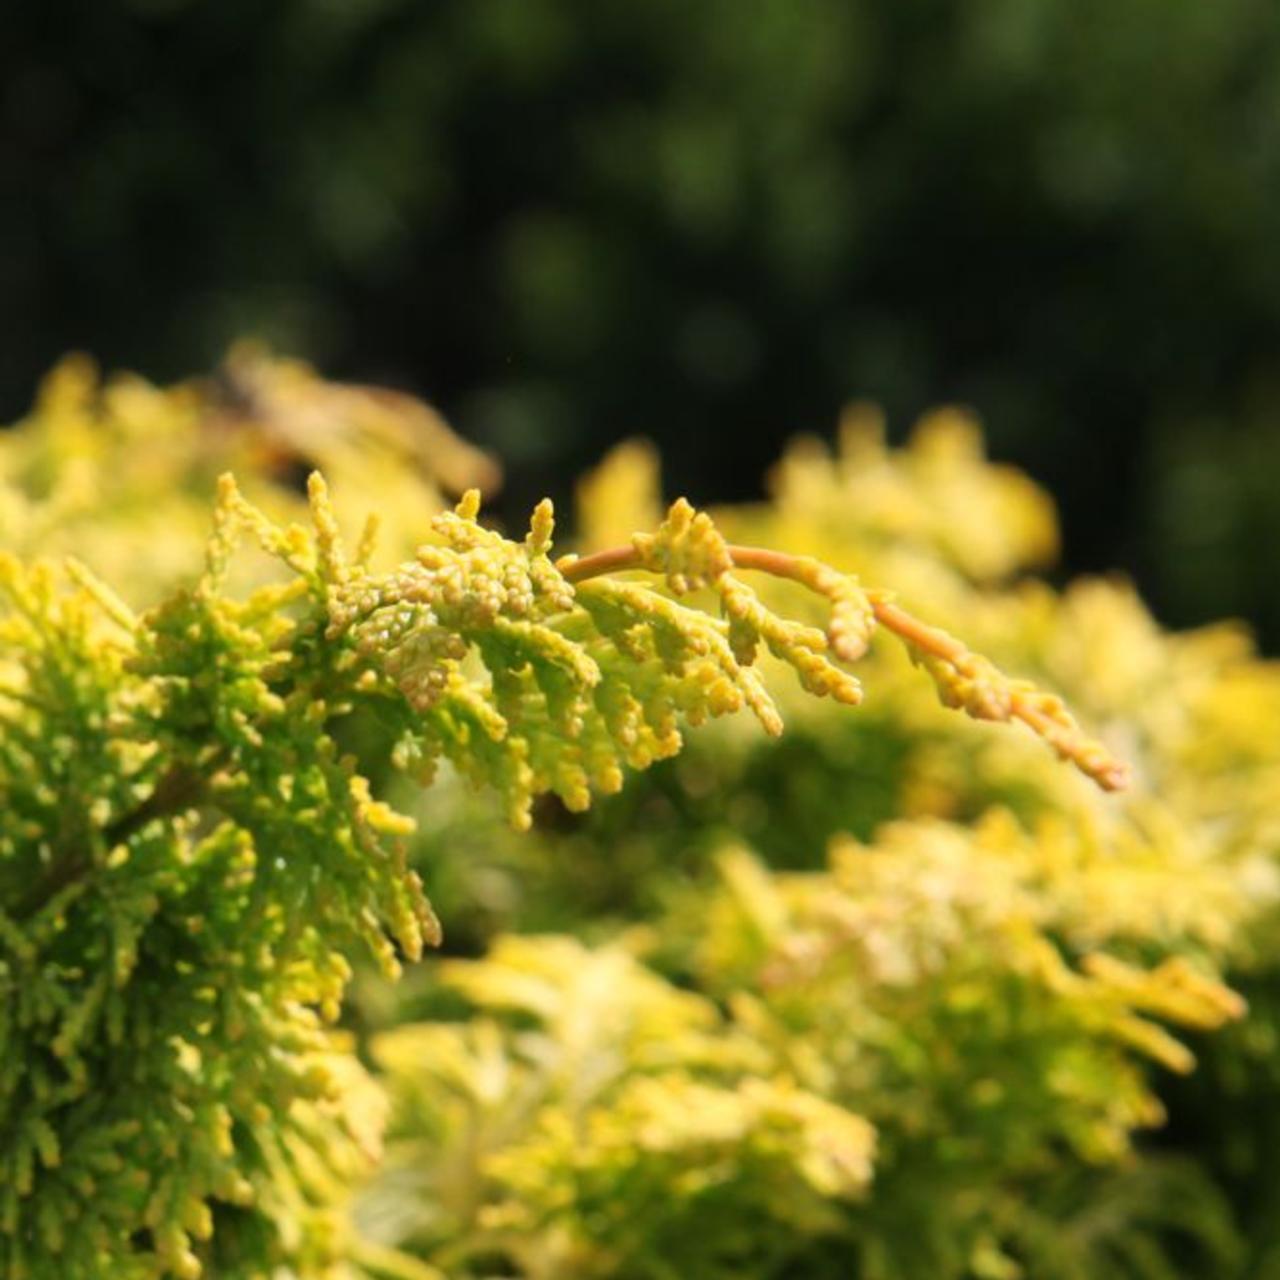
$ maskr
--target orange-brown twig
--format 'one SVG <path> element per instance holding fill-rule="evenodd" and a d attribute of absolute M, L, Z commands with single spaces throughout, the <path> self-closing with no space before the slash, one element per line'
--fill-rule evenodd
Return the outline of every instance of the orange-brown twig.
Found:
<path fill-rule="evenodd" d="M 1007 696 L 1003 699 L 978 698 L 956 702 L 978 719 L 1018 719 L 1044 740 L 1064 759 L 1068 759 L 1106 790 L 1120 790 L 1129 783 L 1129 766 L 1112 756 L 1102 744 L 1086 735 L 1058 699 L 1021 682 L 1005 681 Z M 890 600 L 884 592 L 867 591 L 867 598 L 877 623 L 897 636 L 915 655 L 941 662 L 961 681 L 971 679 L 982 660 L 954 636 L 919 619 Z M 758 571 L 813 587 L 812 563 L 790 554 L 770 549 L 730 544 L 726 547 L 734 568 Z M 582 556 L 563 556 L 556 565 L 568 582 L 579 582 L 609 573 L 646 568 L 641 552 L 633 546 L 619 546 Z"/>

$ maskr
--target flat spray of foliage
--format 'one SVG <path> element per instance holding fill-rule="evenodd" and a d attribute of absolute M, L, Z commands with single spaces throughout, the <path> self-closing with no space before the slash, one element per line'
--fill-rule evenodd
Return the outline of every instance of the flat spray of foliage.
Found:
<path fill-rule="evenodd" d="M 1170 1025 L 1201 1033 L 1239 1016 L 1242 1002 L 1210 974 L 1268 964 L 1264 925 L 1274 894 L 1274 736 L 1280 681 L 1229 628 L 1165 637 L 1123 586 L 1086 582 L 1060 596 L 1018 575 L 1051 558 L 1057 537 L 1049 500 L 1023 476 L 985 462 L 974 425 L 951 411 L 930 416 L 908 450 L 886 451 L 868 410 L 851 412 L 836 453 L 800 441 L 777 468 L 770 503 L 706 514 L 658 501 L 652 453 L 628 446 L 585 484 L 577 555 L 553 558 L 548 505 L 518 542 L 481 526 L 474 494 L 448 512 L 440 492 L 493 484 L 492 468 L 408 397 L 320 381 L 303 366 L 240 348 L 215 378 L 161 390 L 128 376 L 99 383 L 81 360 L 54 371 L 29 421 L 0 438 L 0 537 L 5 547 L 0 666 L 0 1277 L 185 1276 L 306 1280 L 723 1276 L 975 1280 L 1254 1276 L 1201 1169 L 1144 1152 L 1134 1135 L 1164 1119 L 1166 1082 L 1192 1065 Z M 1134 786 L 1110 797 L 1126 772 L 1050 695 L 999 670 L 904 604 L 1061 693 L 1133 764 Z M 437 940 L 423 880 L 470 960 L 424 961 L 395 990 L 374 979 Z M 993 733 L 979 720 L 1021 721 L 1079 767 L 1065 770 L 1025 732 Z M 304 502 L 292 482 L 315 464 L 339 479 L 334 506 L 318 478 Z M 349 552 L 338 535 L 374 506 L 384 520 Z M 222 480 L 203 576 L 198 570 L 217 473 L 231 468 L 244 488 Z M 1223 1060 L 1234 1081 L 1249 1070 L 1249 1041 L 1236 1035 Z M 1266 1144 L 1253 1124 L 1223 1130 L 1234 1151 Z M 494 934 L 553 919 L 558 935 Z M 1271 1024 L 1252 1016 L 1240 1031 L 1261 1045 Z M 59 568 L 28 562 L 35 552 L 76 558 Z"/>
<path fill-rule="evenodd" d="M 139 616 L 79 560 L 60 568 L 0 557 L 0 1171 L 0 1272 L 7 1280 L 118 1277 L 425 1275 L 423 1265 L 358 1240 L 344 1227 L 349 1182 L 376 1153 L 381 1101 L 335 1030 L 352 957 L 364 949 L 392 976 L 441 932 L 404 845 L 413 823 L 373 796 L 369 777 L 336 744 L 335 725 L 363 713 L 381 724 L 393 764 L 426 783 L 441 760 L 496 791 L 513 826 L 527 827 L 534 797 L 552 792 L 572 811 L 682 746 L 681 728 L 748 707 L 772 734 L 782 721 L 755 660 L 764 649 L 791 667 L 807 692 L 853 705 L 861 690 L 845 665 L 860 656 L 877 622 L 900 635 L 950 703 L 979 718 L 1024 721 L 1104 786 L 1122 781 L 1121 767 L 1079 731 L 1058 700 L 1006 679 L 958 643 L 816 561 L 728 545 L 707 517 L 678 502 L 657 531 L 598 557 L 551 559 L 551 505 L 540 504 L 523 541 L 511 541 L 477 523 L 478 494 L 434 518 L 416 557 L 387 573 L 372 570 L 373 525 L 348 554 L 319 474 L 310 479 L 311 529 L 274 523 L 223 476 L 203 575 Z M 637 1127 L 642 1154 L 671 1089 L 690 1090 L 731 1128 L 748 1116 L 765 1164 L 799 1143 L 798 1185 L 837 1195 L 865 1186 L 874 1141 L 869 1123 L 771 1073 L 769 1079 L 703 1082 L 676 1061 L 667 1073 L 629 1089 L 609 1124 Z M 825 629 L 775 614 L 734 570 L 761 569 L 801 582 L 828 603 Z M 231 590 L 227 575 L 246 538 L 279 563 L 282 572 L 245 593 Z M 651 989 L 712 1031 L 712 1006 L 664 992 L 654 978 Z M 679 598 L 702 589 L 718 598 L 719 618 Z M 666 591 L 622 575 L 633 567 L 660 574 Z M 1138 978 L 1116 1014 L 1145 1001 Z M 1190 1018 L 1205 1019 L 1203 998 L 1188 994 Z M 1098 980 L 1125 992 L 1125 977 Z"/>
<path fill-rule="evenodd" d="M 974 421 L 955 410 L 929 414 L 906 449 L 887 449 L 876 414 L 859 406 L 843 422 L 837 449 L 799 440 L 773 473 L 769 502 L 712 513 L 731 543 L 765 543 L 899 589 L 901 601 L 973 638 L 1004 664 L 1061 691 L 1133 764 L 1133 785 L 1113 797 L 1053 763 L 1026 734 L 992 734 L 966 717 L 945 717 L 896 645 L 876 645 L 862 661 L 869 696 L 857 716 L 779 687 L 788 738 L 763 750 L 730 722 L 695 738 L 671 768 L 651 772 L 579 822 L 511 841 L 442 789 L 424 813 L 415 859 L 448 885 L 451 918 L 488 895 L 473 931 L 555 929 L 557 936 L 498 934 L 483 960 L 442 965 L 426 1023 L 397 1026 L 373 1042 L 395 1104 L 383 1174 L 359 1210 L 369 1229 L 458 1277 L 861 1277 L 873 1280 L 1249 1280 L 1268 1271 L 1267 1207 L 1275 1188 L 1265 1101 L 1274 1094 L 1276 948 L 1279 667 L 1258 659 L 1240 628 L 1225 623 L 1183 636 L 1164 633 L 1123 581 L 1081 581 L 1061 594 L 1024 574 L 1052 558 L 1057 536 L 1050 500 L 1022 474 L 986 461 Z M 583 485 L 583 563 L 638 563 L 646 548 L 615 546 L 660 511 L 652 450 L 624 446 Z M 790 578 L 758 580 L 767 604 L 807 617 Z M 1252 1013 L 1216 979 L 1223 969 L 1251 993 Z M 800 1115 L 823 1116 L 821 1147 Z M 1173 1112 L 1175 1132 L 1144 1141 Z M 1187 1091 L 1199 1094 L 1189 1133 Z"/>
<path fill-rule="evenodd" d="M 0 437 L 0 546 L 24 557 L 74 555 L 124 592 L 135 606 L 150 603 L 196 570 L 208 532 L 210 506 L 218 475 L 234 472 L 249 499 L 274 519 L 287 522 L 307 517 L 296 481 L 311 468 L 343 478 L 338 500 L 350 499 L 350 518 L 358 522 L 375 503 L 381 508 L 383 543 L 404 555 L 421 536 L 424 517 L 470 486 L 491 493 L 500 480 L 494 462 L 453 435 L 429 406 L 403 394 L 377 388 L 324 381 L 301 361 L 274 358 L 251 343 L 234 346 L 213 375 L 159 388 L 129 373 L 102 378 L 86 356 L 67 357 L 44 378 L 31 414 Z"/>

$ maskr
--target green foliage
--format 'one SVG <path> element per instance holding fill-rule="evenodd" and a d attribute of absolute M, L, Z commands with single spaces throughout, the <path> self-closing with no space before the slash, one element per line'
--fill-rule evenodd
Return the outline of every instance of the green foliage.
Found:
<path fill-rule="evenodd" d="M 790 732 L 770 756 L 726 724 L 582 822 L 554 823 L 516 847 L 447 799 L 423 819 L 422 865 L 440 874 L 476 936 L 502 925 L 609 936 L 606 919 L 657 922 L 642 944 L 654 965 L 729 1011 L 734 1029 L 768 1050 L 802 1086 L 874 1123 L 879 1147 L 864 1210 L 837 1205 L 837 1227 L 776 1231 L 760 1274 L 848 1275 L 852 1255 L 870 1276 L 1254 1276 L 1266 1262 L 1264 1135 L 1247 1113 L 1267 1096 L 1273 1033 L 1276 756 L 1268 721 L 1280 711 L 1280 674 L 1230 625 L 1176 637 L 1161 632 L 1126 583 L 1086 580 L 1059 594 L 1017 575 L 1056 543 L 1051 504 L 1021 476 L 985 463 L 973 422 L 951 412 L 931 416 L 907 450 L 887 451 L 863 409 L 848 418 L 837 454 L 803 442 L 776 469 L 771 503 L 714 513 L 725 534 L 824 558 L 868 581 L 893 581 L 908 604 L 976 637 L 1005 664 L 1060 690 L 1136 768 L 1132 791 L 1114 802 L 1047 761 L 1028 739 L 937 714 L 923 685 L 893 648 L 876 647 L 864 662 L 869 696 L 856 717 L 784 701 Z M 540 1227 L 502 1245 L 525 1269 L 539 1241 L 567 1274 L 659 1275 L 672 1247 L 688 1275 L 713 1265 L 746 1269 L 734 1251 L 755 1192 L 736 1183 L 746 1155 L 724 1177 L 740 1211 L 676 1234 L 666 1253 L 642 1232 L 618 1236 L 591 1199 L 562 1194 Z M 537 1164 L 533 1137 L 548 1120 L 527 1116 L 471 1147 L 472 1233 L 508 1198 L 512 1163 L 557 1181 L 602 1157 L 583 1136 L 551 1173 Z M 583 535 L 598 544 L 657 506 L 653 454 L 630 445 L 584 486 Z M 458 1142 L 487 1104 L 424 1125 L 414 1107 L 444 1107 L 431 1072 L 389 1058 L 402 1134 Z M 1241 1027 L 1204 1041 L 1203 1028 L 1241 1009 L 1202 975 L 1229 968 L 1249 990 L 1254 1012 Z M 769 876 L 735 853 L 724 889 L 709 872 L 726 845 L 745 838 L 795 876 Z M 1208 1070 L 1179 1082 L 1191 1059 L 1149 1016 L 1187 1024 Z M 391 1167 L 457 1168 L 397 1143 Z M 674 1171 L 660 1200 L 676 1218 L 694 1211 Z M 1139 1134 L 1172 1110 L 1173 1131 L 1160 1155 Z M 514 1028 L 503 1057 L 524 1062 L 524 1028 Z M 763 597 L 805 609 L 788 582 Z M 440 1014 L 439 1001 L 421 996 L 407 1007 Z M 377 1203 L 406 1192 L 398 1172 Z M 572 1101 L 552 1099 L 552 1115 L 574 1114 Z M 439 1241 L 422 1235 L 414 1246 L 430 1257 Z M 693 1105 L 672 1126 L 697 1122 Z M 743 1008 L 767 1012 L 743 1026 Z M 419 1206 L 440 1203 L 419 1187 Z"/>
<path fill-rule="evenodd" d="M 1161 1246 L 1159 1228 L 1189 1232 L 1212 1263 L 1233 1261 L 1233 1241 L 1211 1192 L 1194 1182 L 1198 1211 L 1185 1221 L 1139 1199 L 1090 1233 L 1049 1209 L 1076 1198 L 1083 1171 L 1109 1169 L 1141 1186 L 1132 1134 L 1164 1119 L 1142 1059 L 1185 1073 L 1192 1056 L 1153 1019 L 1205 1030 L 1241 1015 L 1240 1000 L 1179 958 L 1141 969 L 1100 950 L 1055 943 L 1075 923 L 1056 849 L 1029 839 L 1008 819 L 994 819 L 977 830 L 931 823 L 889 829 L 875 846 L 839 845 L 829 871 L 775 877 L 740 850 L 724 855 L 720 886 L 694 895 L 656 933 L 689 949 L 679 960 L 699 994 L 662 983 L 615 942 L 589 953 L 566 937 L 500 938 L 487 960 L 445 965 L 440 978 L 481 1012 L 469 1021 L 397 1028 L 375 1041 L 375 1059 L 389 1075 L 397 1111 L 383 1184 L 362 1210 L 378 1229 L 458 1275 L 484 1275 L 500 1264 L 528 1277 L 827 1274 L 835 1256 L 868 1277 L 1132 1275 L 1129 1253 L 1139 1249 L 1177 1275 L 1175 1245 Z"/>
<path fill-rule="evenodd" d="M 439 927 L 401 840 L 414 824 L 372 796 L 368 772 L 335 745 L 334 720 L 364 714 L 381 724 L 393 763 L 427 781 L 442 758 L 464 776 L 497 787 L 513 825 L 527 827 L 534 797 L 553 792 L 573 811 L 621 785 L 623 764 L 641 768 L 680 749 L 680 717 L 693 724 L 749 706 L 772 733 L 781 721 L 753 663 L 763 643 L 814 693 L 856 702 L 858 685 L 826 656 L 856 657 L 871 609 L 850 581 L 805 561 L 802 574 L 834 601 L 828 634 L 778 616 L 731 576 L 725 544 L 707 518 L 678 503 L 656 534 L 636 538 L 634 554 L 680 592 L 715 585 L 729 614 L 721 621 L 644 586 L 607 575 L 573 585 L 587 564 L 551 561 L 552 509 L 541 504 L 522 543 L 477 524 L 478 493 L 431 520 L 432 539 L 392 572 L 371 569 L 372 528 L 349 558 L 322 479 L 309 484 L 313 531 L 274 523 L 222 477 L 204 574 L 139 616 L 77 560 L 65 572 L 0 560 L 5 615 L 0 847 L 4 1058 L 0 1270 L 10 1276 L 170 1275 L 326 1274 L 360 1251 L 346 1239 L 341 1207 L 351 1164 L 374 1144 L 362 1073 L 330 1030 L 351 971 L 346 956 L 362 944 L 389 975 L 439 939 Z M 728 1097 L 732 1124 L 765 1130 L 758 1158 L 777 1163 L 776 1143 L 799 1143 L 801 1181 L 830 1192 L 866 1181 L 844 1167 L 865 1164 L 871 1131 L 852 1117 L 843 1122 L 866 1150 L 856 1157 L 825 1149 L 833 1106 L 781 1084 L 741 1081 Z M 230 589 L 227 573 L 246 536 L 284 570 L 242 595 Z M 661 1098 L 641 1091 L 633 1106 L 662 1110 Z"/>
<path fill-rule="evenodd" d="M 870 1177 L 875 1132 L 865 1120 L 794 1083 L 774 1053 L 722 1015 L 715 1002 L 667 984 L 616 943 L 591 951 L 566 936 L 502 939 L 487 959 L 446 964 L 440 977 L 482 1011 L 467 1023 L 408 1026 L 389 1032 L 375 1043 L 375 1059 L 389 1073 L 405 1140 L 391 1147 L 386 1180 L 362 1211 L 455 1275 L 489 1274 L 498 1265 L 535 1277 L 621 1274 L 716 1275 L 733 1262 L 769 1275 L 772 1257 L 794 1252 L 794 1240 L 832 1227 L 835 1205 L 864 1196 Z M 419 1212 L 403 1214 L 406 1191 Z"/>
<path fill-rule="evenodd" d="M 863 1276 L 875 1280 L 1259 1275 L 1270 1180 L 1246 1100 L 1268 1089 L 1275 1033 L 1276 759 L 1280 677 L 1233 628 L 1166 636 L 1123 583 L 1086 581 L 1060 594 L 1021 576 L 1057 544 L 1051 504 L 1024 476 L 987 464 L 974 423 L 948 410 L 930 417 L 907 450 L 887 450 L 867 410 L 851 412 L 835 453 L 801 441 L 775 471 L 771 503 L 708 514 L 661 502 L 653 453 L 629 446 L 583 484 L 579 553 L 553 559 L 549 503 L 517 540 L 479 523 L 477 493 L 441 511 L 428 471 L 397 481 L 421 407 L 255 356 L 232 380 L 257 380 L 256 410 L 225 431 L 226 391 L 206 383 L 165 390 L 63 369 L 26 425 L 0 441 L 0 508 L 10 544 L 79 554 L 61 568 L 4 554 L 0 581 L 0 1275 L 425 1280 L 453 1277 Z M 350 494 L 336 510 L 317 475 L 304 505 L 288 484 L 291 464 L 327 449 Z M 186 522 L 228 461 L 248 474 L 219 482 L 203 573 Z M 440 940 L 424 882 L 449 927 L 450 958 L 409 968 L 397 995 L 381 980 Z M 372 521 L 351 552 L 342 533 L 361 504 L 386 517 L 391 560 L 378 559 Z M 138 449 L 158 459 L 150 475 L 114 488 L 102 475 Z M 1064 769 L 1031 733 L 996 731 L 988 721 L 1020 721 L 1080 768 Z M 160 542 L 146 507 L 155 485 L 173 540 Z M 936 624 L 971 638 L 1018 678 L 1007 677 Z M 741 709 L 786 739 L 765 749 Z M 1113 751 L 1134 765 L 1129 793 L 1105 793 L 1123 779 Z M 1247 987 L 1256 1011 L 1245 1012 L 1220 973 Z M 1173 1115 L 1163 1152 L 1143 1136 Z"/>
<path fill-rule="evenodd" d="M 0 453 L 0 545 L 23 556 L 74 554 L 107 580 L 124 584 L 134 605 L 153 603 L 166 589 L 195 575 L 208 528 L 210 503 L 217 476 L 228 470 L 240 476 L 252 501 L 281 522 L 306 518 L 294 481 L 312 467 L 342 475 L 356 503 L 342 516 L 362 520 L 377 493 L 393 487 L 400 500 L 382 514 L 382 541 L 397 555 L 408 554 L 420 534 L 424 514 L 442 509 L 444 496 L 474 485 L 490 491 L 499 483 L 493 462 L 456 438 L 428 405 L 391 391 L 323 381 L 304 363 L 277 358 L 250 343 L 230 349 L 215 375 L 160 388 L 128 373 L 102 379 L 87 357 L 69 356 L 45 377 L 29 416 L 5 432 Z"/>
<path fill-rule="evenodd" d="M 252 1275 L 268 1264 L 322 1272 L 342 1246 L 324 1219 L 372 1125 L 359 1070 L 323 1025 L 336 1015 L 349 969 L 338 948 L 361 937 L 391 964 L 392 938 L 411 956 L 437 931 L 416 877 L 383 838 L 405 825 L 367 796 L 367 785 L 326 733 L 330 699 L 347 697 L 330 648 L 307 644 L 280 608 L 295 588 L 265 588 L 241 603 L 220 594 L 223 560 L 241 509 L 228 489 L 205 576 L 139 620 L 81 568 L 78 591 L 60 586 L 49 569 L 3 561 L 4 624 L 3 903 L 4 1165 L 0 1270 L 8 1276 L 200 1275 L 203 1258 L 225 1275 Z M 298 586 L 323 595 L 321 568 L 304 562 L 306 539 L 294 538 L 286 551 L 299 567 Z"/>

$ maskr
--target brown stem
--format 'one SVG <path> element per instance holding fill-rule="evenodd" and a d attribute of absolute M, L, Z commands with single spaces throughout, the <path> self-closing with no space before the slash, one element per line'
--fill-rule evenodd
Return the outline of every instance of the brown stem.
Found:
<path fill-rule="evenodd" d="M 210 766 L 203 773 L 186 764 L 175 764 L 163 775 L 150 796 L 135 809 L 124 815 L 104 831 L 103 836 L 106 848 L 112 848 L 126 840 L 154 818 L 177 814 L 193 806 L 203 793 Z"/>
<path fill-rule="evenodd" d="M 109 850 L 122 843 L 155 818 L 177 814 L 194 805 L 202 795 L 211 765 L 203 773 L 186 764 L 177 764 L 163 775 L 149 797 L 129 813 L 124 814 L 101 833 L 104 847 Z M 18 919 L 28 919 L 35 916 L 62 891 L 91 874 L 96 865 L 82 848 L 75 853 L 60 860 L 39 883 L 28 901 L 17 913 Z"/>
<path fill-rule="evenodd" d="M 915 648 L 955 665 L 970 656 L 970 651 L 957 639 L 941 629 L 927 624 L 888 600 L 871 593 L 869 597 L 878 622 Z"/>
<path fill-rule="evenodd" d="M 573 583 L 608 573 L 641 568 L 639 553 L 632 546 L 619 546 L 606 550 L 592 553 L 584 557 L 573 555 L 562 556 L 555 565 L 564 577 Z"/>
<path fill-rule="evenodd" d="M 1034 694 L 1014 689 L 1009 697 L 1008 716 L 1021 721 L 1050 744 L 1065 758 L 1071 759 L 1106 790 L 1122 790 L 1129 782 L 1129 768 L 1089 740 L 1072 722 L 1065 723 L 1048 715 Z M 936 658 L 957 669 L 974 656 L 962 642 L 945 631 L 926 623 L 892 602 L 881 592 L 868 590 L 867 597 L 877 622 L 905 642 L 913 650 Z M 574 583 L 612 572 L 644 568 L 640 554 L 634 547 L 620 546 L 581 557 L 567 556 L 557 561 L 557 566 L 566 579 Z M 727 549 L 734 568 L 766 572 L 773 576 L 811 585 L 803 563 L 794 555 L 770 549 L 729 544 Z"/>
<path fill-rule="evenodd" d="M 953 664 L 969 656 L 969 652 L 962 643 L 941 629 L 930 626 L 893 603 L 878 592 L 869 592 L 868 597 L 877 622 L 918 649 Z M 639 551 L 629 546 L 619 546 L 582 557 L 566 556 L 557 561 L 557 568 L 569 582 L 579 582 L 609 573 L 643 568 Z M 805 572 L 797 556 L 771 549 L 730 544 L 727 550 L 735 568 L 765 572 L 775 577 L 806 583 Z"/>

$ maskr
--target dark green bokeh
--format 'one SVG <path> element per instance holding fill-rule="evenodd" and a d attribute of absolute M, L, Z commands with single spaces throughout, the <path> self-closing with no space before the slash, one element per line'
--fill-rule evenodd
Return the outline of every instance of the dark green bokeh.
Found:
<path fill-rule="evenodd" d="M 545 489 L 563 497 L 574 473 L 620 436 L 643 431 L 663 444 L 672 484 L 703 500 L 750 494 L 789 433 L 828 428 L 849 396 L 883 400 L 898 427 L 938 400 L 966 400 L 985 416 L 996 455 L 1019 462 L 1052 488 L 1064 506 L 1071 568 L 1128 567 L 1171 623 L 1242 612 L 1278 644 L 1280 639 L 1280 198 L 1280 5 L 1264 0 L 986 0 L 704 0 L 438 0 L 222 0 L 39 0 L 8 12 L 0 48 L 0 420 L 20 415 L 40 371 L 70 345 L 165 379 L 208 366 L 234 335 L 256 331 L 340 374 L 406 385 L 432 396 L 462 429 L 505 455 L 512 513 Z"/>

